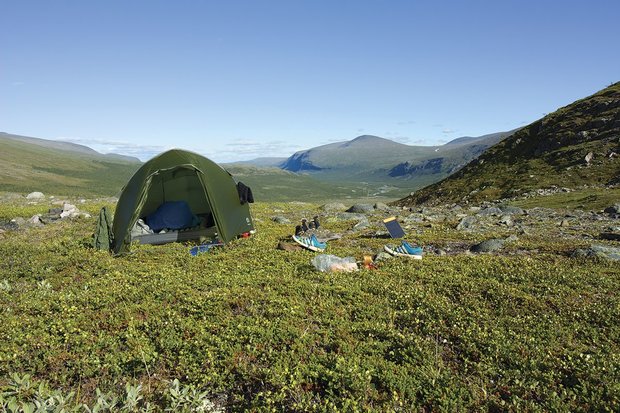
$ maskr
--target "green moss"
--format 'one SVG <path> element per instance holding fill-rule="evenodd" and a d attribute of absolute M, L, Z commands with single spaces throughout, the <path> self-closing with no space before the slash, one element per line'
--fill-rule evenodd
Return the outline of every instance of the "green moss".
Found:
<path fill-rule="evenodd" d="M 307 251 L 287 252 L 274 249 L 277 243 L 291 234 L 289 226 L 276 224 L 269 219 L 276 211 L 296 217 L 307 216 L 317 211 L 316 204 L 259 203 L 252 206 L 259 232 L 252 237 L 192 258 L 186 245 L 138 246 L 128 255 L 116 258 L 87 248 L 95 220 L 78 220 L 5 235 L 0 242 L 0 304 L 3 326 L 0 336 L 0 388 L 8 389 L 11 373 L 30 374 L 34 380 L 47 382 L 49 387 L 75 392 L 80 401 L 93 405 L 97 389 L 123 396 L 125 383 L 141 383 L 144 399 L 158 406 L 167 406 L 169 395 L 162 396 L 169 380 L 177 379 L 216 398 L 221 397 L 230 411 L 413 411 L 428 410 L 473 411 L 477 410 L 556 411 L 619 410 L 620 402 L 620 346 L 618 282 L 620 269 L 603 262 L 568 258 L 569 241 L 535 234 L 519 241 L 518 248 L 535 254 L 427 256 L 421 261 L 389 260 L 374 271 L 329 274 L 315 271 L 309 262 L 316 254 Z M 328 253 L 359 258 L 380 249 L 385 241 L 352 234 L 329 243 Z M 419 241 L 437 244 L 463 238 L 448 224 L 424 229 Z M 30 207 L 16 206 L 0 215 L 30 214 Z M 345 231 L 350 223 L 344 222 L 329 229 Z M 84 208 L 96 209 L 100 205 L 88 203 Z"/>

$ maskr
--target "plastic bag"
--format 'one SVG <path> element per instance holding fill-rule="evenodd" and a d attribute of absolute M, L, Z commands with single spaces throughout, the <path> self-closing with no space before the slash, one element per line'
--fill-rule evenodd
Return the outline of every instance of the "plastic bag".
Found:
<path fill-rule="evenodd" d="M 313 258 L 311 262 L 316 269 L 322 272 L 336 272 L 343 271 L 348 272 L 353 271 L 357 271 L 358 267 L 354 258 L 350 257 L 341 258 L 333 255 L 325 254 L 321 254 Z"/>

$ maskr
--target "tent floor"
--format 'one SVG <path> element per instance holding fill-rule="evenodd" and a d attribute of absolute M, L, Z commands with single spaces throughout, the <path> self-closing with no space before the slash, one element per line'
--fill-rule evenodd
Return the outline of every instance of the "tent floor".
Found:
<path fill-rule="evenodd" d="M 213 238 L 217 236 L 217 229 L 214 225 L 213 227 L 191 230 L 172 231 L 164 233 L 152 234 L 148 234 L 132 237 L 132 241 L 139 241 L 140 244 L 150 244 L 157 245 L 175 242 L 180 242 L 198 240 L 202 237 Z"/>

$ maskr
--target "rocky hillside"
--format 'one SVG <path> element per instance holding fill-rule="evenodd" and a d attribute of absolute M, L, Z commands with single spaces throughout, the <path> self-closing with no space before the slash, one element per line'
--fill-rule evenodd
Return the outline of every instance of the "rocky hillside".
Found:
<path fill-rule="evenodd" d="M 422 204 L 428 205 L 458 202 L 478 202 L 518 196 L 537 189 L 559 187 L 577 188 L 584 186 L 618 185 L 620 174 L 620 81 L 591 96 L 575 102 L 552 113 L 520 130 L 486 151 L 482 155 L 454 174 L 441 181 L 426 187 L 394 203 L 402 206 Z"/>

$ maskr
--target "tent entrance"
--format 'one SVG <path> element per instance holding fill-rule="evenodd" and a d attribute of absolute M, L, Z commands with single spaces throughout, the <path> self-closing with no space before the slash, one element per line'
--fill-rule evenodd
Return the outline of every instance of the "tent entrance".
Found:
<path fill-rule="evenodd" d="M 157 210 L 159 206 L 167 202 L 184 201 L 189 205 L 191 212 L 201 220 L 199 228 L 150 234 L 132 235 L 132 240 L 138 240 L 143 244 L 162 244 L 171 242 L 192 240 L 204 237 L 216 237 L 218 232 L 213 213 L 205 188 L 200 177 L 201 172 L 190 165 L 181 165 L 173 168 L 160 170 L 151 175 L 146 191 L 144 203 L 137 217 L 144 219 Z"/>
<path fill-rule="evenodd" d="M 179 166 L 179 167 L 158 171 L 151 176 L 150 183 L 147 189 L 146 196 L 146 200 L 142 207 L 139 216 L 143 217 L 147 216 L 153 212 L 162 204 L 166 202 L 177 201 L 186 201 L 194 214 L 199 216 L 208 214 L 212 212 L 206 193 L 206 191 L 198 175 L 199 171 L 190 166 Z"/>

